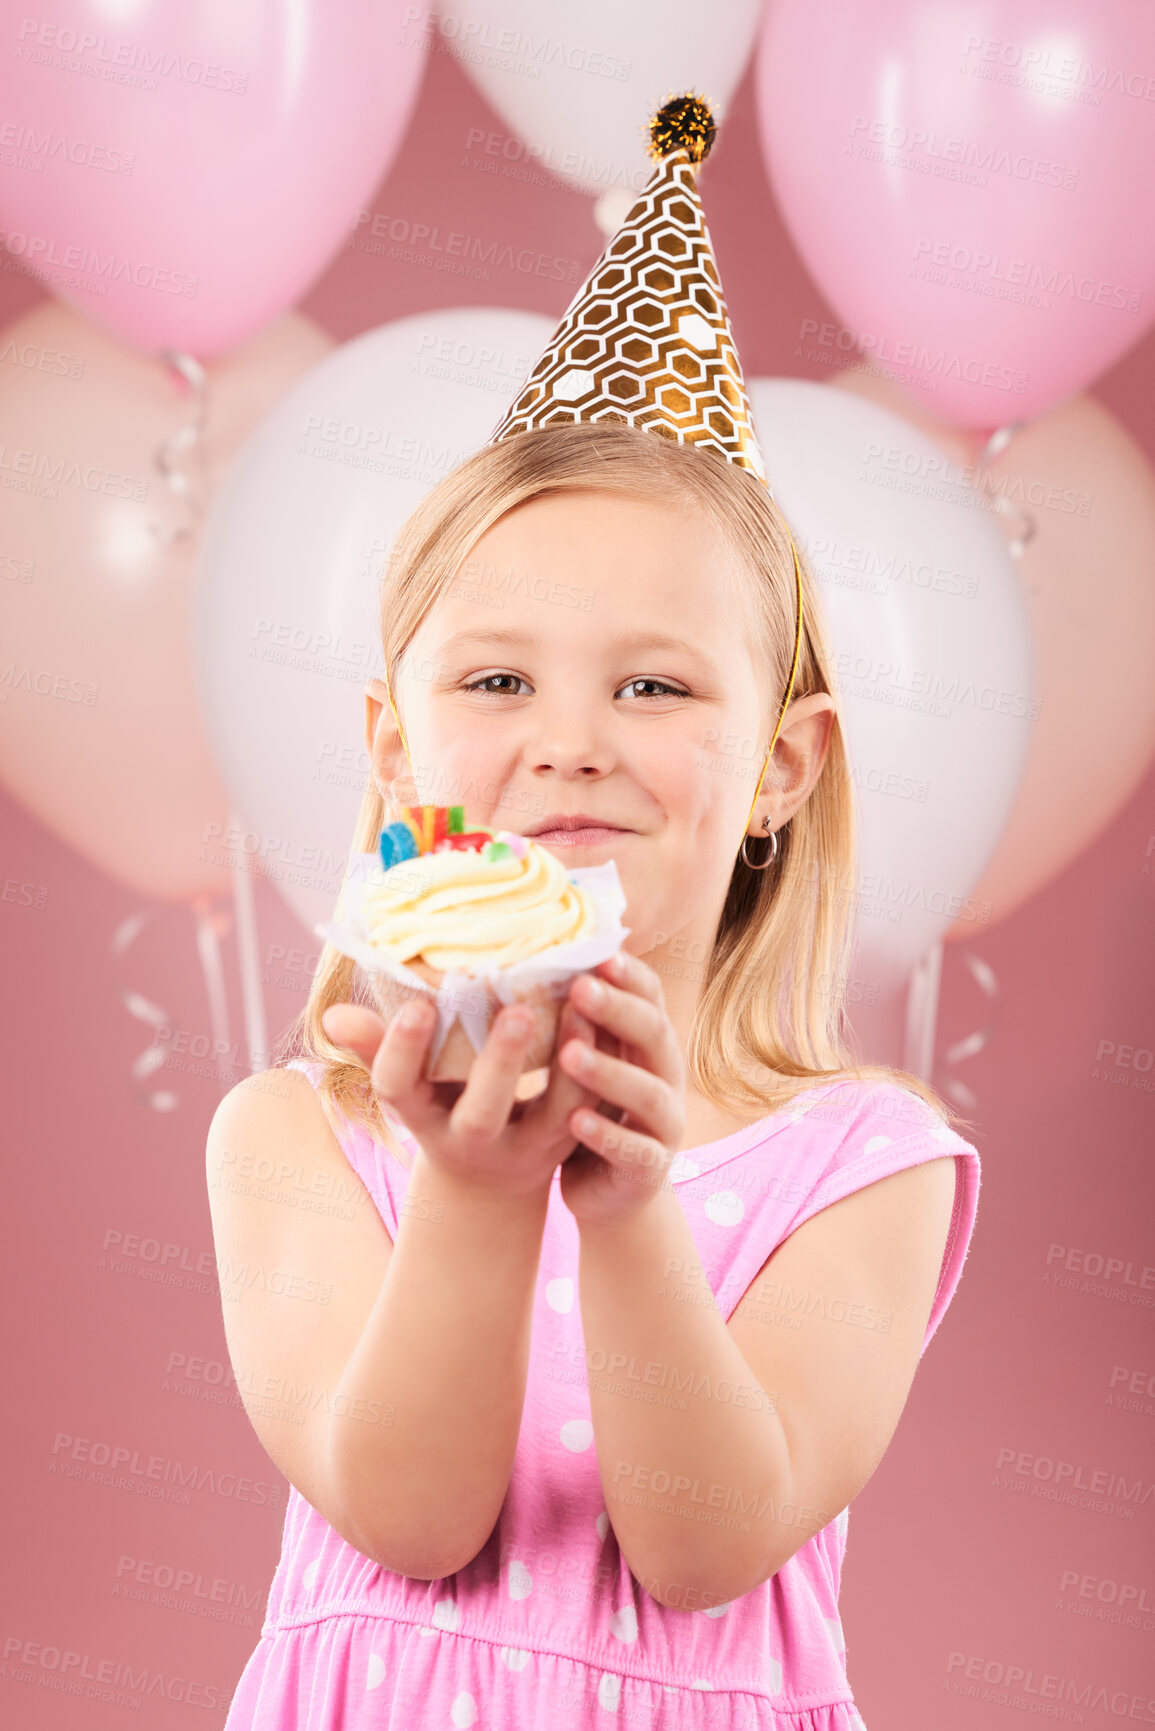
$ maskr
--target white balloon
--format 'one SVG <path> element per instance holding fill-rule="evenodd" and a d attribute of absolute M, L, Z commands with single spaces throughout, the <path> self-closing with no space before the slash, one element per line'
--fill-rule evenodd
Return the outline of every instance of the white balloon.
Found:
<path fill-rule="evenodd" d="M 1023 772 L 1034 713 L 1032 639 L 1028 607 L 1006 541 L 980 497 L 966 485 L 945 482 L 951 460 L 929 437 L 878 405 L 800 380 L 754 379 L 748 387 L 771 488 L 818 580 L 831 641 L 859 814 L 859 870 L 856 899 L 859 974 L 867 981 L 893 987 L 961 913 L 983 931 L 983 907 L 969 898 L 1009 816 Z"/>
<path fill-rule="evenodd" d="M 416 315 L 379 327 L 342 346 L 305 376 L 248 438 L 213 502 L 202 545 L 196 657 L 202 704 L 221 775 L 247 827 L 233 841 L 254 867 L 265 870 L 308 929 L 332 917 L 370 767 L 364 740 L 364 685 L 383 671 L 377 606 L 378 580 L 389 547 L 402 522 L 444 475 L 488 440 L 554 332 L 553 318 L 503 309 L 445 309 Z"/>
<path fill-rule="evenodd" d="M 640 192 L 655 168 L 646 151 L 650 115 L 672 96 L 694 89 L 707 99 L 719 123 L 746 66 L 761 17 L 763 0 L 732 0 L 709 9 L 696 0 L 587 0 L 578 8 L 569 0 L 444 0 L 440 7 L 441 31 L 469 75 L 526 148 L 519 158 L 512 140 L 493 159 L 547 171 L 595 196 L 623 186 Z"/>

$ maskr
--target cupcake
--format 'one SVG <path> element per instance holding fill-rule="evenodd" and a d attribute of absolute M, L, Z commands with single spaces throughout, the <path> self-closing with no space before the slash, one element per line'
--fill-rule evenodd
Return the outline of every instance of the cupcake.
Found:
<path fill-rule="evenodd" d="M 369 978 L 381 1012 L 388 1020 L 409 997 L 428 996 L 438 1008 L 438 1025 L 430 1044 L 425 1074 L 434 1081 L 464 1081 L 501 1005 L 518 1001 L 533 1011 L 533 1031 L 523 1059 L 523 1071 L 538 1069 L 552 1061 L 562 1003 L 573 975 L 598 965 L 619 949 L 629 930 L 619 923 L 626 903 L 613 861 L 591 868 L 568 868 L 532 838 L 483 826 L 466 828 L 462 806 L 402 807 L 402 818 L 381 831 L 378 855 L 354 855 L 345 888 L 346 922 L 316 927 L 317 932 L 358 961 Z"/>

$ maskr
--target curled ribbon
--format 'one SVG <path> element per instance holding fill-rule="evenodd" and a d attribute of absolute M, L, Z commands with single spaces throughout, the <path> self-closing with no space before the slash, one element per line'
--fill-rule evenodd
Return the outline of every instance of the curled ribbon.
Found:
<path fill-rule="evenodd" d="M 952 946 L 993 1009 L 986 1023 L 951 1044 L 935 1062 L 935 1032 L 941 989 L 942 968 L 947 946 L 939 939 L 920 960 L 912 973 L 907 1002 L 904 1067 L 927 1080 L 967 1112 L 978 1104 L 978 1096 L 963 1079 L 952 1073 L 954 1066 L 976 1056 L 991 1039 L 1001 1018 L 1001 998 L 997 978 L 989 963 L 974 952 Z M 940 1064 L 946 1074 L 938 1080 Z"/>
<path fill-rule="evenodd" d="M 943 1052 L 942 1061 L 948 1072 L 954 1065 L 974 1057 L 986 1046 L 996 1030 L 1001 1017 L 1001 996 L 997 978 L 989 963 L 972 951 L 961 950 L 960 957 L 987 1000 L 991 1012 L 986 1023 L 952 1044 Z M 961 1078 L 948 1074 L 944 1077 L 943 1091 L 968 1111 L 977 1105 L 978 1097 Z"/>
<path fill-rule="evenodd" d="M 152 1043 L 135 1058 L 130 1068 L 130 1077 L 137 1096 L 155 1110 L 165 1112 L 174 1110 L 179 1104 L 179 1096 L 171 1090 L 144 1087 L 145 1080 L 164 1064 L 167 1050 L 160 1036 L 171 1031 L 171 1022 L 167 1012 L 137 991 L 118 987 L 120 999 L 130 1015 L 150 1026 L 153 1030 Z M 153 914 L 153 909 L 142 909 L 131 915 L 120 924 L 113 937 L 110 951 L 115 962 L 120 960 Z"/>
<path fill-rule="evenodd" d="M 148 1086 L 148 1079 L 165 1064 L 172 1047 L 168 1038 L 174 1028 L 168 1011 L 131 987 L 118 985 L 118 995 L 129 1014 L 152 1029 L 152 1041 L 130 1064 L 130 1079 L 136 1096 L 155 1111 L 171 1112 L 181 1104 L 180 1095 L 172 1089 Z M 229 928 L 230 915 L 213 909 L 211 897 L 201 896 L 191 907 L 196 920 L 197 946 L 209 1003 L 214 1053 L 223 1054 L 230 1050 L 227 1002 L 219 941 Z M 113 936 L 110 950 L 113 961 L 119 963 L 158 909 L 140 909 L 121 922 Z"/>
<path fill-rule="evenodd" d="M 1004 517 L 1018 517 L 1018 528 L 1012 531 L 1008 544 L 1012 556 L 1020 558 L 1029 542 L 1034 538 L 1038 527 L 1035 517 L 1023 507 L 1016 506 L 1004 496 L 1000 495 L 992 501 L 995 512 Z M 998 428 L 990 435 L 978 456 L 977 467 L 984 472 L 993 460 L 1000 455 L 1027 423 L 1022 421 L 1015 421 Z"/>
<path fill-rule="evenodd" d="M 199 527 L 205 512 L 205 490 L 203 477 L 195 484 L 185 459 L 191 454 L 203 466 L 203 434 L 208 414 L 208 379 L 204 366 L 189 353 L 177 350 L 165 350 L 160 357 L 182 393 L 188 397 L 190 412 L 187 421 L 157 448 L 154 464 L 175 497 L 188 506 L 187 520 L 173 525 L 152 523 L 152 531 L 166 546 L 189 539 Z"/>

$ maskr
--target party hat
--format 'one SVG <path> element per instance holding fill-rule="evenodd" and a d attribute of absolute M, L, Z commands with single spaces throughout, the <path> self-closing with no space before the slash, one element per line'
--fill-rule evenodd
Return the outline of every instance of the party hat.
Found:
<path fill-rule="evenodd" d="M 667 102 L 650 121 L 650 154 L 662 160 L 571 304 L 520 394 L 491 437 L 491 444 L 531 429 L 568 422 L 621 421 L 675 440 L 701 445 L 752 471 L 765 483 L 766 475 L 695 175 L 710 149 L 717 129 L 705 101 L 691 93 Z"/>

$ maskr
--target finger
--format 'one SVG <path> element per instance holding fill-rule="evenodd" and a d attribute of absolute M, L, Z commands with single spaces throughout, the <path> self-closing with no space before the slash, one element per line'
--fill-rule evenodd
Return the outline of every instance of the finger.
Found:
<path fill-rule="evenodd" d="M 570 1139 L 567 1124 L 570 1114 L 581 1105 L 597 1105 L 596 1097 L 561 1066 L 555 1054 L 545 1090 L 531 1103 L 524 1116 L 526 1139 Z M 558 1054 L 565 1044 L 577 1041 L 592 1046 L 595 1035 L 594 1028 L 567 998 L 563 1005 L 558 1027 Z"/>
<path fill-rule="evenodd" d="M 597 973 L 614 985 L 638 993 L 659 1006 L 664 1003 L 664 992 L 659 974 L 639 958 L 624 950 L 620 950 L 591 971 Z"/>
<path fill-rule="evenodd" d="M 677 1082 L 681 1073 L 681 1054 L 665 1008 L 633 992 L 620 989 L 589 974 L 576 976 L 571 987 L 571 996 L 583 1013 L 601 1028 L 639 1050 L 646 1065 L 671 1083 Z"/>
<path fill-rule="evenodd" d="M 484 1047 L 472 1064 L 464 1090 L 450 1113 L 449 1126 L 452 1133 L 467 1140 L 489 1140 L 501 1133 L 509 1120 L 533 1027 L 533 1017 L 528 1009 L 514 1005 L 502 1008 L 492 1023 Z"/>
<path fill-rule="evenodd" d="M 668 1181 L 668 1172 L 673 1156 L 659 1141 L 630 1126 L 624 1127 L 587 1108 L 579 1108 L 573 1115 L 571 1122 L 573 1132 L 583 1144 L 613 1167 L 616 1179 L 648 1192 L 666 1187 Z"/>
<path fill-rule="evenodd" d="M 370 1069 L 385 1032 L 385 1023 L 381 1016 L 367 1007 L 348 1003 L 328 1006 L 321 1016 L 322 1027 L 328 1038 L 336 1045 L 351 1051 Z"/>
<path fill-rule="evenodd" d="M 400 1007 L 387 1026 L 371 1069 L 371 1080 L 378 1097 L 393 1110 L 419 1140 L 423 1127 L 435 1122 L 433 1085 L 423 1074 L 431 1038 L 438 1022 L 433 1004 L 415 998 Z"/>
<path fill-rule="evenodd" d="M 640 1128 L 665 1146 L 673 1146 L 681 1139 L 681 1110 L 670 1084 L 650 1070 L 571 1040 L 559 1053 L 559 1061 L 568 1074 L 603 1101 L 622 1108 Z"/>

